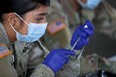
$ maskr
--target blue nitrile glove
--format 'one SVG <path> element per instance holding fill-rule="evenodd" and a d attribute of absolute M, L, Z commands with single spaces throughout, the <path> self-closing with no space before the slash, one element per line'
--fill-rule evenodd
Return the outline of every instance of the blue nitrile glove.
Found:
<path fill-rule="evenodd" d="M 50 52 L 45 59 L 43 63 L 44 64 L 52 69 L 54 72 L 55 73 L 60 70 L 63 66 L 65 64 L 69 61 L 69 56 L 73 56 L 76 54 L 74 52 L 67 49 L 55 49 L 51 51 Z"/>
<path fill-rule="evenodd" d="M 92 10 L 96 8 L 101 2 L 103 0 L 86 0 L 88 1 L 84 4 L 81 0 L 77 0 L 83 8 L 91 9 Z"/>
<path fill-rule="evenodd" d="M 85 22 L 86 23 L 78 27 L 77 28 L 73 34 L 73 35 L 70 42 L 72 48 L 73 46 L 79 37 L 80 39 L 77 44 L 74 48 L 76 50 L 81 50 L 79 49 L 83 48 L 83 46 L 87 45 L 89 41 L 89 37 L 93 35 L 94 33 L 94 27 L 90 21 L 88 20 Z"/>

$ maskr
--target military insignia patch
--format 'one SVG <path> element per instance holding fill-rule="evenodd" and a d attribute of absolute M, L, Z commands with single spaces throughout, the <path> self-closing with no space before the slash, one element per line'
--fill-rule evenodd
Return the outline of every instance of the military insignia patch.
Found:
<path fill-rule="evenodd" d="M 11 54 L 13 53 L 3 44 L 0 44 L 0 59 Z"/>
<path fill-rule="evenodd" d="M 66 28 L 66 24 L 65 23 L 62 19 L 57 19 L 59 20 L 56 20 L 49 24 L 47 28 L 48 32 L 53 35 L 58 32 Z"/>

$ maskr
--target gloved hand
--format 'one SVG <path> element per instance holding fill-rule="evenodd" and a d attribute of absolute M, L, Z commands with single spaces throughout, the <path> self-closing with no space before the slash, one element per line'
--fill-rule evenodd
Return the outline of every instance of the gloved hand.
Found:
<path fill-rule="evenodd" d="M 80 39 L 74 48 L 75 50 L 79 50 L 84 46 L 88 44 L 89 38 L 91 36 L 94 34 L 94 27 L 90 21 L 88 20 L 85 22 L 86 23 L 78 27 L 77 28 L 73 34 L 73 35 L 70 42 L 72 48 L 73 46 L 77 40 L 79 37 Z"/>
<path fill-rule="evenodd" d="M 51 51 L 50 52 L 47 56 L 43 62 L 43 64 L 44 64 L 52 69 L 54 72 L 55 73 L 60 70 L 63 66 L 65 64 L 69 61 L 69 56 L 73 56 L 76 54 L 74 52 L 67 49 L 55 49 Z"/>
<path fill-rule="evenodd" d="M 84 3 L 80 0 L 77 0 L 83 8 L 85 8 L 92 9 L 92 10 L 96 8 L 100 3 L 102 0 L 86 0 L 86 3 Z"/>

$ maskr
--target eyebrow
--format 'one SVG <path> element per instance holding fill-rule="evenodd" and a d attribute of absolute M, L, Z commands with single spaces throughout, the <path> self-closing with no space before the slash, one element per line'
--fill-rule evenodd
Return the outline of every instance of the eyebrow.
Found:
<path fill-rule="evenodd" d="M 47 13 L 39 13 L 41 14 L 37 14 L 37 16 L 44 16 L 49 14 Z"/>

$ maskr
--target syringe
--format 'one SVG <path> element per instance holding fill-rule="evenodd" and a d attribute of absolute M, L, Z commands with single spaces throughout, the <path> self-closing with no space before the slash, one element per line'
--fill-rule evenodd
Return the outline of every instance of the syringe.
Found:
<path fill-rule="evenodd" d="M 71 49 L 71 51 L 74 50 L 75 47 L 79 41 L 81 37 L 79 37 Z"/>
<path fill-rule="evenodd" d="M 71 48 L 70 50 L 72 50 L 70 51 L 74 50 L 75 47 L 79 41 L 81 37 L 82 36 L 80 36 Z M 76 58 L 80 58 L 83 52 L 84 48 L 84 47 L 80 50 L 80 54 L 77 56 L 76 57 Z M 88 28 L 87 24 L 86 26 L 85 24 L 84 28 Z"/>

